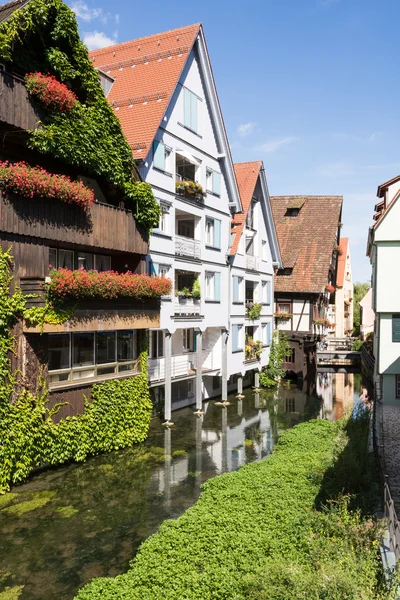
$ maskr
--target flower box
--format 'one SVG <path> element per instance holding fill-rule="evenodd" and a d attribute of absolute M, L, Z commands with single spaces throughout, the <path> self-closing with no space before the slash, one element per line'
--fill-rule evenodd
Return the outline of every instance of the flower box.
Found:
<path fill-rule="evenodd" d="M 64 84 L 60 82 L 52 75 L 45 75 L 39 72 L 26 74 L 25 80 L 26 88 L 31 95 L 35 95 L 46 108 L 50 110 L 58 110 L 65 113 L 74 107 L 78 100 L 76 95 Z"/>
<path fill-rule="evenodd" d="M 178 194 L 184 195 L 188 197 L 193 197 L 197 199 L 201 200 L 205 197 L 205 192 L 200 184 L 196 182 L 190 181 L 176 181 L 175 187 Z"/>
<path fill-rule="evenodd" d="M 172 285 L 171 281 L 164 277 L 155 277 L 144 275 L 138 275 L 128 272 L 120 274 L 113 271 L 98 272 L 94 271 L 86 271 L 82 269 L 72 271 L 68 269 L 60 269 L 51 271 L 50 275 L 51 281 L 45 286 L 50 298 L 89 299 L 147 298 L 158 298 L 170 294 Z"/>
<path fill-rule="evenodd" d="M 7 161 L 0 161 L 0 189 L 6 192 L 30 198 L 48 198 L 62 201 L 71 204 L 76 204 L 86 210 L 94 201 L 94 192 L 88 188 L 80 181 L 73 181 L 67 176 L 56 174 L 52 174 L 39 167 L 32 167 L 23 162 L 20 162 L 12 164 Z"/>
<path fill-rule="evenodd" d="M 292 318 L 294 316 L 290 313 L 280 312 L 278 312 L 274 314 L 275 319 L 282 320 L 288 320 Z"/>

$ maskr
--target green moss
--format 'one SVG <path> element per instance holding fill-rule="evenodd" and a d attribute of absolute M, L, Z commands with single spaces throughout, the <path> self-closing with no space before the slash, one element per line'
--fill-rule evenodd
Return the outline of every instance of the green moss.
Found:
<path fill-rule="evenodd" d="M 174 450 L 172 454 L 172 458 L 187 457 L 188 455 L 187 451 L 183 450 Z"/>
<path fill-rule="evenodd" d="M 7 514 L 14 515 L 19 517 L 27 513 L 42 507 L 46 505 L 55 496 L 55 492 L 46 490 L 39 492 L 35 493 L 33 498 L 29 500 L 24 501 L 14 504 L 3 509 L 2 508 L 2 512 Z"/>
<path fill-rule="evenodd" d="M 56 512 L 62 516 L 64 518 L 69 518 L 75 515 L 78 511 L 78 509 L 77 509 L 70 505 L 70 506 L 61 507 L 57 508 Z"/>
<path fill-rule="evenodd" d="M 22 585 L 20 586 L 7 587 L 3 592 L 0 592 L 0 600 L 18 600 L 22 594 L 25 586 Z"/>
<path fill-rule="evenodd" d="M 15 493 L 9 493 L 2 496 L 0 496 L 0 510 L 2 509 L 9 504 L 16 498 L 17 498 L 19 494 Z"/>

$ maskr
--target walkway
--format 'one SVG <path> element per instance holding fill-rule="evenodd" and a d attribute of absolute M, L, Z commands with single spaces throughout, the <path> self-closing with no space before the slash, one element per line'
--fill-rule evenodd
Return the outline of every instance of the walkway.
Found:
<path fill-rule="evenodd" d="M 400 514 L 400 406 L 384 406 L 382 408 L 383 412 L 382 419 L 384 455 L 386 470 L 389 480 L 389 484 L 391 492 L 395 505 L 397 514 Z"/>

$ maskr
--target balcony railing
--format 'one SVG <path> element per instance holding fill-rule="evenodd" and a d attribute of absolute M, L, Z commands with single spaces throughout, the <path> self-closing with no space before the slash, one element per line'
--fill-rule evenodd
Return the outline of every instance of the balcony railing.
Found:
<path fill-rule="evenodd" d="M 24 83 L 21 79 L 3 71 L 0 74 L 0 122 L 6 123 L 19 129 L 26 130 L 33 130 L 39 127 L 40 116 L 37 110 L 31 103 Z"/>
<path fill-rule="evenodd" d="M 175 238 L 175 254 L 178 256 L 192 257 L 190 258 L 200 259 L 201 254 L 200 249 L 200 241 L 194 239 L 176 235 Z"/>
<path fill-rule="evenodd" d="M 260 270 L 259 269 L 259 264 L 258 257 L 247 255 L 246 256 L 246 269 L 256 271 Z"/>
<path fill-rule="evenodd" d="M 196 365 L 196 352 L 191 352 L 180 355 L 171 356 L 171 378 L 182 377 L 195 374 Z M 150 381 L 157 381 L 165 379 L 165 357 L 152 359 L 148 359 L 148 375 Z"/>
<path fill-rule="evenodd" d="M 200 298 L 181 297 L 177 296 L 175 299 L 175 315 L 180 316 L 191 316 L 195 315 L 196 316 L 200 315 Z"/>

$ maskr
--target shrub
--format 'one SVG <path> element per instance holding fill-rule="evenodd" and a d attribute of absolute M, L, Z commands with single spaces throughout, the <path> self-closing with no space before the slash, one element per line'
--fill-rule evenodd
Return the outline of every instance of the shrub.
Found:
<path fill-rule="evenodd" d="M 72 109 L 75 105 L 77 101 L 77 97 L 65 84 L 61 83 L 52 75 L 44 75 L 39 72 L 35 73 L 26 74 L 25 83 L 30 94 L 37 96 L 40 101 L 44 104 L 47 109 L 55 109 L 61 112 L 66 112 Z"/>
<path fill-rule="evenodd" d="M 353 341 L 352 350 L 355 351 L 359 351 L 361 350 L 364 343 L 363 340 L 355 340 Z"/>
<path fill-rule="evenodd" d="M 262 308 L 262 304 L 260 303 L 256 303 L 250 302 L 247 306 L 247 316 L 250 320 L 254 320 L 258 318 L 259 318 Z"/>
<path fill-rule="evenodd" d="M 94 201 L 94 192 L 88 188 L 80 181 L 72 181 L 69 177 L 62 175 L 49 173 L 40 167 L 32 167 L 23 162 L 11 164 L 7 161 L 3 162 L 0 161 L 0 188 L 7 192 L 30 198 L 48 198 L 62 201 L 70 204 L 74 203 L 86 210 Z"/>
<path fill-rule="evenodd" d="M 206 482 L 198 502 L 177 520 L 164 522 L 157 533 L 143 543 L 128 572 L 113 579 L 96 579 L 78 593 L 77 600 L 109 600 L 119 598 L 126 600 L 212 600 L 231 600 L 260 599 L 289 600 L 306 597 L 332 600 L 360 598 L 376 600 L 381 592 L 377 579 L 379 572 L 377 557 L 379 531 L 373 522 L 350 510 L 348 496 L 339 497 L 327 510 L 316 511 L 314 507 L 315 498 L 323 484 L 327 469 L 334 466 L 338 443 L 342 452 L 346 449 L 346 436 L 340 424 L 323 421 L 314 421 L 296 426 L 281 437 L 271 457 L 266 460 L 243 467 L 237 472 L 227 473 Z"/>
<path fill-rule="evenodd" d="M 103 299 L 160 297 L 171 293 L 171 280 L 164 277 L 154 277 L 146 275 L 139 275 L 128 272 L 122 274 L 112 271 L 97 272 L 81 269 L 73 271 L 65 268 L 61 268 L 50 272 L 51 282 L 46 287 L 50 298 L 68 298 L 75 299 L 96 298 Z"/>

